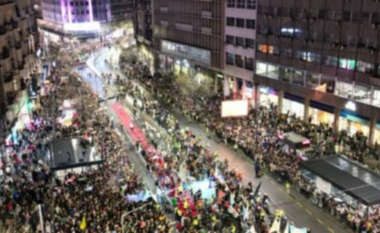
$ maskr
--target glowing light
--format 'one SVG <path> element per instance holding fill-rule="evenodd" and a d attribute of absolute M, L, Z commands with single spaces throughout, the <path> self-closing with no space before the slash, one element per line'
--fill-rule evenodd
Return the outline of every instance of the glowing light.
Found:
<path fill-rule="evenodd" d="M 67 31 L 99 31 L 101 30 L 101 26 L 99 22 L 85 22 L 83 23 L 65 23 L 64 26 L 64 30 Z"/>
<path fill-rule="evenodd" d="M 356 111 L 356 104 L 354 102 L 350 101 L 346 103 L 345 108 L 349 110 Z"/>

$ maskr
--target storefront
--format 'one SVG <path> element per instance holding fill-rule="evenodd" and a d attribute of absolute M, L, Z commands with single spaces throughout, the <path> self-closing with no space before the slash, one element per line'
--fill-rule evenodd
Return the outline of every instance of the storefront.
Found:
<path fill-rule="evenodd" d="M 278 104 L 278 93 L 273 89 L 269 87 L 261 86 L 259 86 L 258 91 L 258 101 L 260 106 L 268 107 L 269 108 L 271 104 L 275 106 L 279 105 Z"/>
<path fill-rule="evenodd" d="M 327 105 L 314 101 L 310 101 L 309 114 L 310 119 L 311 117 L 311 123 L 314 124 L 326 124 L 331 127 L 333 126 L 334 120 L 334 107 Z"/>
<path fill-rule="evenodd" d="M 374 138 L 373 143 L 375 143 L 380 144 L 380 121 L 378 121 L 375 128 L 374 134 Z"/>
<path fill-rule="evenodd" d="M 368 117 L 363 116 L 351 111 L 346 110 L 342 110 L 340 114 L 339 123 L 339 130 L 346 130 L 348 134 L 349 135 L 353 135 L 357 133 L 358 132 L 360 132 L 365 136 L 369 137 L 370 127 L 370 121 Z"/>
<path fill-rule="evenodd" d="M 282 113 L 284 114 L 289 113 L 290 115 L 294 115 L 293 114 L 297 117 L 303 119 L 305 110 L 304 99 L 298 96 L 293 95 L 286 93 L 284 95 L 283 102 L 283 106 L 281 112 Z"/>

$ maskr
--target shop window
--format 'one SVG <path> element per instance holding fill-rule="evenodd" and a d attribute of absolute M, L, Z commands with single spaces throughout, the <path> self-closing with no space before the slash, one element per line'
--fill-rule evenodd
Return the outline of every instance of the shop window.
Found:
<path fill-rule="evenodd" d="M 226 35 L 226 43 L 229 44 L 235 44 L 235 37 L 230 35 Z"/>
<path fill-rule="evenodd" d="M 234 54 L 230 53 L 227 52 L 226 55 L 226 63 L 230 65 L 234 65 L 235 63 L 235 58 Z"/>
<path fill-rule="evenodd" d="M 244 47 L 245 43 L 244 45 L 245 39 L 241 37 L 236 37 L 236 44 L 237 46 L 241 46 Z"/>
<path fill-rule="evenodd" d="M 231 17 L 227 17 L 227 26 L 235 26 L 235 18 Z"/>
<path fill-rule="evenodd" d="M 235 55 L 235 62 L 236 66 L 242 68 L 244 67 L 244 63 L 243 58 L 241 55 Z"/>
<path fill-rule="evenodd" d="M 244 28 L 245 26 L 245 20 L 241 18 L 236 18 L 236 25 L 237 27 Z"/>
<path fill-rule="evenodd" d="M 357 70 L 364 73 L 372 73 L 374 69 L 374 65 L 373 64 L 361 61 L 358 61 L 357 64 Z"/>
<path fill-rule="evenodd" d="M 254 41 L 255 40 L 246 38 L 245 41 L 245 46 L 248 48 L 254 48 Z"/>
<path fill-rule="evenodd" d="M 246 22 L 246 28 L 251 29 L 255 29 L 255 20 L 249 19 L 247 19 Z"/>
<path fill-rule="evenodd" d="M 355 60 L 347 59 L 341 59 L 343 58 L 339 59 L 339 68 L 350 70 L 354 70 L 355 68 L 356 63 Z"/>

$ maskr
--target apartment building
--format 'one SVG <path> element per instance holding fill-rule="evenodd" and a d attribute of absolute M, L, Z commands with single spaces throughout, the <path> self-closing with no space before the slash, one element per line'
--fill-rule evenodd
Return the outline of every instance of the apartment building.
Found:
<path fill-rule="evenodd" d="M 380 51 L 379 37 L 380 13 L 380 2 L 372 0 L 308 0 L 304 1 L 288 0 L 258 0 L 256 61 L 255 88 L 258 101 L 268 104 L 272 103 L 277 105 L 282 113 L 288 112 L 315 123 L 324 123 L 330 125 L 336 130 L 346 130 L 349 134 L 362 133 L 368 137 L 370 143 L 380 143 L 380 69 L 379 65 Z"/>
<path fill-rule="evenodd" d="M 225 6 L 225 48 L 225 65 L 224 72 L 225 78 L 229 79 L 228 82 L 224 82 L 224 85 L 230 85 L 230 83 L 238 86 L 233 90 L 237 91 L 245 86 L 245 89 L 247 97 L 252 97 L 252 80 L 254 75 L 255 47 L 256 25 L 256 19 L 257 15 L 256 8 L 256 0 L 228 0 Z"/>
<path fill-rule="evenodd" d="M 28 98 L 26 89 L 27 85 L 31 78 L 29 75 L 32 71 L 36 62 L 36 35 L 37 28 L 35 22 L 32 3 L 31 0 L 13 1 L 0 1 L 0 136 L 4 131 L 6 125 L 10 125 L 18 116 L 22 111 L 26 103 Z"/>
<path fill-rule="evenodd" d="M 154 18 L 154 46 L 158 53 L 159 64 L 161 68 L 171 66 L 175 66 L 182 70 L 186 69 L 191 70 L 197 70 L 202 69 L 218 73 L 223 72 L 224 66 L 224 24 L 225 0 L 202 1 L 196 0 L 155 0 L 153 4 Z"/>
<path fill-rule="evenodd" d="M 85 38 L 96 37 L 107 32 L 107 23 L 111 21 L 111 5 L 110 0 L 43 0 L 42 3 L 43 20 L 38 20 L 39 27 L 44 35 L 57 40 L 63 37 L 68 37 L 72 36 Z"/>

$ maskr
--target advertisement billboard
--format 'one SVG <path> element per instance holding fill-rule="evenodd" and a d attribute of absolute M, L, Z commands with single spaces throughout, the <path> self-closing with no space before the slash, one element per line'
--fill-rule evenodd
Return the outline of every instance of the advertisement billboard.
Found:
<path fill-rule="evenodd" d="M 243 117 L 248 115 L 248 109 L 249 103 L 248 105 L 248 100 L 234 100 L 230 101 L 224 101 L 222 102 L 221 113 L 222 118 L 233 117 Z"/>

